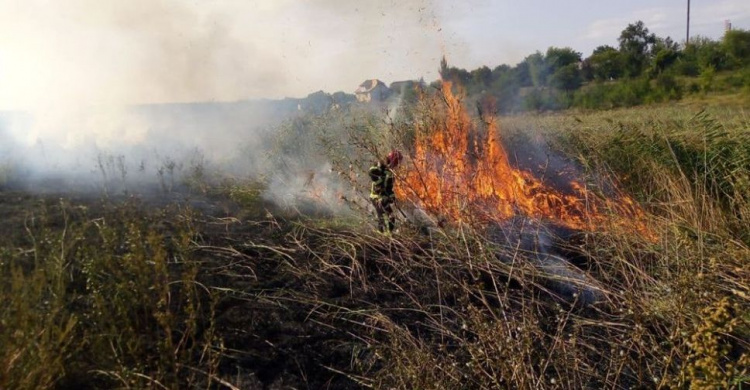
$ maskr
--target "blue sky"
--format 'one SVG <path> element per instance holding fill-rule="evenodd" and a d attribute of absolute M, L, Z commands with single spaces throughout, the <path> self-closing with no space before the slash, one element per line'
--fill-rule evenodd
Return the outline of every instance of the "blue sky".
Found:
<path fill-rule="evenodd" d="M 499 39 L 503 44 L 504 48 L 497 48 L 496 58 L 509 63 L 515 63 L 535 49 L 543 51 L 550 46 L 569 46 L 587 56 L 599 45 L 608 44 L 616 47 L 618 34 L 630 23 L 641 19 L 651 31 L 662 37 L 671 36 L 677 43 L 685 40 L 687 2 L 670 0 L 652 1 L 637 0 L 629 1 L 591 1 L 573 0 L 561 2 L 530 0 L 513 4 L 506 2 L 491 2 L 475 4 L 459 17 L 450 19 L 447 29 L 461 39 L 474 42 L 467 66 L 473 67 L 475 63 L 490 60 L 486 54 L 476 52 L 482 45 L 497 46 L 492 43 Z M 691 35 L 698 34 L 716 39 L 720 38 L 724 31 L 724 19 L 730 19 L 735 27 L 750 29 L 750 1 L 720 1 L 692 0 L 691 5 Z"/>
<path fill-rule="evenodd" d="M 483 65 L 515 64 L 529 54 L 553 46 L 568 46 L 588 56 L 595 47 L 605 44 L 616 46 L 618 35 L 627 24 L 641 19 L 654 34 L 684 41 L 686 1 L 665 0 L 597 1 L 571 0 L 566 1 L 412 0 L 355 1 L 335 0 L 210 0 L 131 0 L 127 1 L 93 0 L 0 0 L 0 109 L 66 109 L 77 104 L 123 104 L 196 101 L 228 101 L 257 98 L 301 97 L 318 90 L 352 92 L 363 79 L 379 78 L 387 82 L 420 77 L 434 81 L 440 57 L 445 55 L 452 65 L 470 69 Z M 735 28 L 750 29 L 750 0 L 693 0 L 691 34 L 719 39 L 724 31 L 724 20 L 729 18 Z"/>

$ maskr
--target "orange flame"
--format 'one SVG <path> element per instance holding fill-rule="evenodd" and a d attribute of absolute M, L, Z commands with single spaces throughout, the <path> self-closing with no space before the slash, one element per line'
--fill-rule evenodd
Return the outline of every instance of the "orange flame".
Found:
<path fill-rule="evenodd" d="M 481 223 L 506 219 L 516 215 L 524 215 L 542 219 L 547 219 L 572 228 L 591 230 L 607 222 L 634 227 L 637 231 L 646 231 L 642 221 L 643 213 L 631 198 L 623 195 L 614 200 L 603 199 L 589 192 L 584 186 L 577 182 L 570 183 L 574 194 L 564 194 L 539 180 L 530 173 L 512 167 L 500 141 L 496 120 L 492 118 L 483 118 L 487 126 L 486 136 L 480 135 L 459 98 L 451 92 L 451 82 L 443 82 L 442 91 L 429 103 L 444 106 L 445 113 L 416 122 L 416 142 L 411 162 L 402 176 L 403 183 L 396 188 L 399 198 L 410 200 L 430 213 L 458 221 Z"/>

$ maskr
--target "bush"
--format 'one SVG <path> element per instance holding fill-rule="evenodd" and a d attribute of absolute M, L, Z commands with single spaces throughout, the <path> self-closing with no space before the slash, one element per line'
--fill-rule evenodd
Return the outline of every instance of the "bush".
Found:
<path fill-rule="evenodd" d="M 678 59 L 672 67 L 675 73 L 680 75 L 694 77 L 700 75 L 700 68 L 696 60 L 691 58 L 683 58 Z"/>
<path fill-rule="evenodd" d="M 699 77 L 699 81 L 701 89 L 704 93 L 708 92 L 714 89 L 714 84 L 713 86 L 715 80 L 716 72 L 714 67 L 705 67 L 701 72 Z"/>
<path fill-rule="evenodd" d="M 657 77 L 656 82 L 656 92 L 662 96 L 662 100 L 679 100 L 682 96 L 682 88 L 673 75 L 666 73 L 662 73 Z"/>
<path fill-rule="evenodd" d="M 637 78 L 601 84 L 595 84 L 587 88 L 581 89 L 575 93 L 573 98 L 574 106 L 578 107 L 594 109 L 624 107 L 630 107 L 644 103 L 649 97 L 652 91 L 648 78 Z"/>

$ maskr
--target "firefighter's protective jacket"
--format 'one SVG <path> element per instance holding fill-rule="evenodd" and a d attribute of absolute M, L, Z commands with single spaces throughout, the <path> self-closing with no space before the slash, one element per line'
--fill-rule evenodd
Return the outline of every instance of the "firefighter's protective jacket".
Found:
<path fill-rule="evenodd" d="M 386 165 L 381 162 L 369 168 L 369 175 L 372 181 L 370 199 L 391 201 L 395 200 L 395 194 L 393 189 L 394 183 L 394 177 L 393 173 Z"/>

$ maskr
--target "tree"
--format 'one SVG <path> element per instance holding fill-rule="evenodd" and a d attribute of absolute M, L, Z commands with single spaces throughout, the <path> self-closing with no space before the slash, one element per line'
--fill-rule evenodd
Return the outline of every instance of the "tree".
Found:
<path fill-rule="evenodd" d="M 491 83 L 492 79 L 492 71 L 486 65 L 471 71 L 471 78 L 472 84 L 476 85 L 487 86 Z"/>
<path fill-rule="evenodd" d="M 626 76 L 631 77 L 637 77 L 642 73 L 648 62 L 651 54 L 653 45 L 656 43 L 656 36 L 649 32 L 642 21 L 637 21 L 636 23 L 628 25 L 621 33 L 618 39 L 619 45 L 619 51 L 624 55 L 624 71 Z"/>
<path fill-rule="evenodd" d="M 653 74 L 659 75 L 666 69 L 674 64 L 680 55 L 678 45 L 669 37 L 663 39 L 658 37 L 652 49 L 653 53 L 653 57 L 651 70 Z"/>
<path fill-rule="evenodd" d="M 449 68 L 447 64 L 447 60 L 445 56 L 446 55 L 443 55 L 440 62 L 439 74 L 442 80 L 447 80 L 447 79 L 449 75 Z"/>
<path fill-rule="evenodd" d="M 690 42 L 683 50 L 677 63 L 678 73 L 691 76 L 697 76 L 703 70 L 708 68 L 723 69 L 727 67 L 727 57 L 719 42 L 714 41 L 709 38 L 701 36 L 696 36 L 691 38 Z"/>
<path fill-rule="evenodd" d="M 499 109 L 506 112 L 513 110 L 517 102 L 517 96 L 521 86 L 521 81 L 518 75 L 518 68 L 514 68 L 499 75 L 497 79 L 492 84 L 491 89 L 492 93 L 496 98 Z"/>
<path fill-rule="evenodd" d="M 514 68 L 514 76 L 517 80 L 519 84 L 519 87 L 527 87 L 533 85 L 529 63 L 525 60 L 520 63 Z"/>
<path fill-rule="evenodd" d="M 750 65 L 750 31 L 746 30 L 730 30 L 725 33 L 721 45 L 727 55 L 731 61 L 732 65 L 736 67 L 741 67 Z"/>
<path fill-rule="evenodd" d="M 509 65 L 503 64 L 501 64 L 493 69 L 492 72 L 492 80 L 496 80 L 500 77 L 506 73 L 511 71 L 512 69 Z"/>
<path fill-rule="evenodd" d="M 594 51 L 592 55 L 586 61 L 591 70 L 594 80 L 603 81 L 620 78 L 624 73 L 624 57 L 616 48 L 609 46 L 599 46 Z"/>
<path fill-rule="evenodd" d="M 469 83 L 471 76 L 469 72 L 464 69 L 453 67 L 449 67 L 446 60 L 445 56 L 443 56 L 440 63 L 439 73 L 442 80 L 446 81 L 450 81 L 456 84 L 460 84 L 465 85 Z"/>
<path fill-rule="evenodd" d="M 578 67 L 578 63 L 570 63 L 556 70 L 550 79 L 550 85 L 558 89 L 563 90 L 568 92 L 577 89 L 581 86 L 582 80 L 581 73 Z"/>
<path fill-rule="evenodd" d="M 332 99 L 334 103 L 340 106 L 342 106 L 350 104 L 356 101 L 356 96 L 352 94 L 348 94 L 342 91 L 339 91 L 332 94 Z"/>
<path fill-rule="evenodd" d="M 536 87 L 541 87 L 547 84 L 548 69 L 544 57 L 541 52 L 537 51 L 537 52 L 533 54 L 526 57 L 523 62 L 527 64 L 530 78 L 532 85 Z"/>
<path fill-rule="evenodd" d="M 545 56 L 545 62 L 551 74 L 559 69 L 567 66 L 571 64 L 578 64 L 581 60 L 581 53 L 577 52 L 572 49 L 567 47 L 563 48 L 549 47 Z"/>

